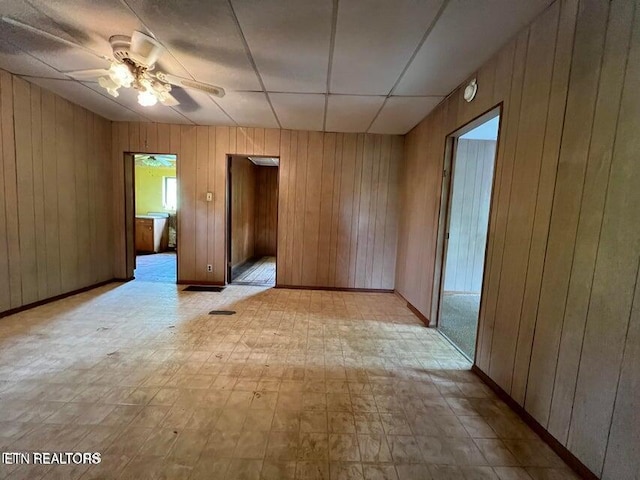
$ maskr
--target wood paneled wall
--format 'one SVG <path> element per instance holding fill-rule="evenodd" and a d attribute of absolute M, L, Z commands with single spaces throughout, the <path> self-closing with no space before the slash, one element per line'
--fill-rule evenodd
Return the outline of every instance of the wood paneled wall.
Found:
<path fill-rule="evenodd" d="M 19 307 L 85 287 L 113 278 L 112 259 L 112 200 L 111 183 L 104 180 L 111 177 L 110 143 L 111 129 L 110 122 L 53 94 L 4 71 L 0 71 L 0 312 Z"/>
<path fill-rule="evenodd" d="M 231 165 L 231 266 L 236 267 L 254 257 L 256 232 L 255 228 L 257 207 L 256 200 L 257 167 L 248 159 L 244 157 L 233 157 Z"/>
<path fill-rule="evenodd" d="M 113 156 L 115 203 L 114 227 L 115 231 L 115 270 L 119 276 L 125 276 L 123 152 L 176 153 L 180 195 L 178 221 L 178 277 L 180 281 L 222 283 L 225 279 L 225 191 L 227 154 L 248 155 L 266 155 L 280 157 L 278 220 L 278 283 L 283 285 L 386 289 L 394 289 L 397 235 L 398 173 L 403 156 L 403 137 L 365 134 L 345 134 L 238 127 L 215 127 L 122 122 L 113 124 Z M 214 202 L 206 202 L 206 191 L 214 192 Z M 206 272 L 206 264 L 213 264 L 213 273 Z"/>
<path fill-rule="evenodd" d="M 277 252 L 277 218 L 278 196 L 278 167 L 256 166 L 255 198 L 256 203 L 255 210 L 256 211 L 254 228 L 255 236 L 255 255 L 259 257 L 264 256 L 275 256 Z"/>
<path fill-rule="evenodd" d="M 458 139 L 453 170 L 451 208 L 450 207 L 449 236 L 443 290 L 451 292 L 481 292 L 489 212 L 496 147 L 497 142 L 493 140 Z"/>
<path fill-rule="evenodd" d="M 640 76 L 640 6 L 638 0 L 558 0 L 476 73 L 479 87 L 477 98 L 467 105 L 458 89 L 406 137 L 406 165 L 402 175 L 403 207 L 400 226 L 397 289 L 425 315 L 430 315 L 445 136 L 488 109 L 503 101 L 502 121 L 493 198 L 476 364 L 597 475 L 607 479 L 635 479 L 640 468 L 638 414 L 640 391 L 640 299 L 639 274 L 640 252 L 640 161 L 640 98 L 637 87 Z"/>

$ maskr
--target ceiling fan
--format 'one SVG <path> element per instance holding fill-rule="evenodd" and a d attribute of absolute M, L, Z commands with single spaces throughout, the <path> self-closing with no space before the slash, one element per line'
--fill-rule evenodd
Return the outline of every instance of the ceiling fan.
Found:
<path fill-rule="evenodd" d="M 153 167 L 175 167 L 175 157 L 171 155 L 135 155 L 135 161 L 136 165 L 140 166 Z"/>
<path fill-rule="evenodd" d="M 112 50 L 112 57 L 101 55 L 88 48 L 17 20 L 10 17 L 2 16 L 2 21 L 11 25 L 40 35 L 74 47 L 80 48 L 111 63 L 109 68 L 62 72 L 66 75 L 80 81 L 97 81 L 112 97 L 119 97 L 119 88 L 132 88 L 138 91 L 138 103 L 143 106 L 152 106 L 159 102 L 166 106 L 174 106 L 179 105 L 178 100 L 170 93 L 173 86 L 199 90 L 218 97 L 222 97 L 226 94 L 223 88 L 155 70 L 156 62 L 167 51 L 155 38 L 135 30 L 130 37 L 123 35 L 113 35 L 109 39 Z"/>

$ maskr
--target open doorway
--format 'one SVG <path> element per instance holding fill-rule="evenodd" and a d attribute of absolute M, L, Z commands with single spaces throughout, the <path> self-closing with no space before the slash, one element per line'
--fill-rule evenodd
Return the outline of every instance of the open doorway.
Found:
<path fill-rule="evenodd" d="M 133 168 L 133 227 L 132 252 L 135 257 L 133 264 L 135 280 L 162 283 L 177 283 L 177 156 L 168 154 L 132 154 Z"/>
<path fill-rule="evenodd" d="M 277 229 L 278 184 L 279 158 L 272 157 L 232 155 L 228 157 L 227 196 L 227 283 L 243 285 L 276 286 Z"/>
<path fill-rule="evenodd" d="M 439 329 L 468 359 L 474 359 L 482 291 L 492 192 L 498 139 L 500 112 L 499 108 L 488 113 L 448 137 L 447 166 L 443 194 L 446 204 L 446 218 L 445 225 L 437 323 Z"/>

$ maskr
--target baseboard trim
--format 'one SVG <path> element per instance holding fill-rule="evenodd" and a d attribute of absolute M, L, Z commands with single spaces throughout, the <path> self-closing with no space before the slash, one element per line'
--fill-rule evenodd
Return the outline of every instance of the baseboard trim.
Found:
<path fill-rule="evenodd" d="M 227 285 L 223 282 L 212 281 L 192 280 L 178 280 L 177 283 L 179 285 L 195 285 L 216 286 L 225 286 Z"/>
<path fill-rule="evenodd" d="M 337 287 L 313 286 L 291 285 L 287 285 L 277 284 L 274 288 L 283 289 L 312 290 L 331 291 L 348 292 L 371 293 L 393 293 L 395 290 L 387 289 L 373 289 L 359 288 Z"/>
<path fill-rule="evenodd" d="M 423 322 L 425 326 L 430 328 L 431 327 L 430 322 L 430 320 L 424 315 L 415 307 L 400 293 L 396 290 L 394 292 L 400 299 L 404 301 L 411 312 L 415 315 Z"/>
<path fill-rule="evenodd" d="M 430 327 L 430 320 L 425 316 L 415 307 L 409 302 L 406 302 L 407 306 L 412 312 L 415 315 L 423 322 L 426 327 Z"/>
<path fill-rule="evenodd" d="M 108 280 L 102 281 L 92 285 L 61 294 L 45 299 L 34 302 L 1 312 L 0 313 L 0 318 L 3 318 L 12 315 L 63 299 L 98 288 L 111 283 L 123 281 L 121 280 L 113 278 Z"/>
<path fill-rule="evenodd" d="M 539 435 L 544 442 L 578 475 L 587 480 L 599 480 L 597 476 L 563 445 L 556 439 L 532 416 L 492 379 L 475 365 L 473 365 L 471 370 L 486 384 L 495 392 L 497 396 L 509 406 L 535 433 Z"/>

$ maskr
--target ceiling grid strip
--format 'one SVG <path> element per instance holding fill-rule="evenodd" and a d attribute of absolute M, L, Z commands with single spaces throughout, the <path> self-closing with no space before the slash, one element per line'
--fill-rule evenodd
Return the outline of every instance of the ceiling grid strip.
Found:
<path fill-rule="evenodd" d="M 433 20 L 426 30 L 420 41 L 415 48 L 411 56 L 390 90 L 379 109 L 374 116 L 366 131 L 368 133 L 370 130 L 386 104 L 389 97 L 391 97 L 400 82 L 413 61 L 424 44 L 447 7 L 450 1 L 451 0 L 444 0 Z"/>
<path fill-rule="evenodd" d="M 227 0 L 232 14 L 233 19 L 236 25 L 248 59 L 256 75 L 261 87 L 279 128 L 282 128 L 281 124 L 272 103 L 268 92 L 267 91 L 261 75 L 258 69 L 248 44 L 232 3 L 231 0 Z"/>
<path fill-rule="evenodd" d="M 328 100 L 330 92 L 330 84 L 332 71 L 332 67 L 335 45 L 335 40 L 337 24 L 339 4 L 339 0 L 333 0 L 332 20 L 331 29 L 331 34 L 330 39 L 327 72 L 325 96 L 324 100 L 323 123 L 322 127 L 323 131 L 326 131 L 326 123 L 328 107 Z"/>

